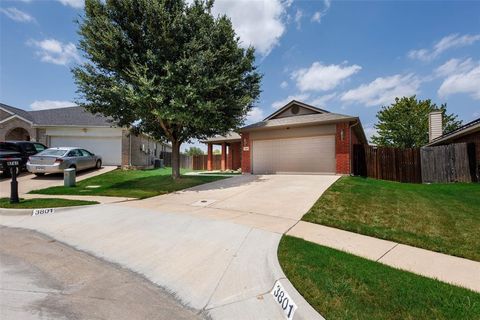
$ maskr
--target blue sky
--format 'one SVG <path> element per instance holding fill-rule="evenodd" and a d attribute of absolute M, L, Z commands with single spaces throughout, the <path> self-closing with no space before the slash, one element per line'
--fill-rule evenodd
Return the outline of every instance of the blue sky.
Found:
<path fill-rule="evenodd" d="M 417 94 L 420 99 L 431 98 L 437 105 L 446 102 L 450 112 L 455 112 L 464 123 L 480 117 L 480 1 L 355 1 L 241 0 L 217 0 L 214 13 L 225 13 L 231 17 L 235 28 L 245 45 L 252 44 L 257 50 L 257 64 L 264 75 L 260 100 L 249 116 L 247 122 L 260 120 L 294 98 L 334 112 L 360 116 L 367 135 L 372 135 L 375 115 L 381 106 L 390 104 L 396 96 Z M 29 110 L 73 105 L 76 89 L 69 68 L 81 60 L 81 53 L 75 49 L 78 38 L 74 21 L 82 12 L 82 0 L 18 1 L 1 1 L 0 2 L 0 102 Z"/>

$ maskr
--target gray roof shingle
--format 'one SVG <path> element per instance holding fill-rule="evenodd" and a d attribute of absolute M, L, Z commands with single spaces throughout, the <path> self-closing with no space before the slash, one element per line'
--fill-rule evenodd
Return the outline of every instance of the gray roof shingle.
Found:
<path fill-rule="evenodd" d="M 333 113 L 320 113 L 318 114 L 313 114 L 280 118 L 262 121 L 246 126 L 240 129 L 240 131 L 245 131 L 278 127 L 287 126 L 294 126 L 310 124 L 329 123 L 333 123 L 341 121 L 355 120 L 359 118 L 351 116 Z"/>
<path fill-rule="evenodd" d="M 0 107 L 1 107 L 6 110 L 30 121 L 33 121 L 33 119 L 29 112 L 25 110 L 17 108 L 1 103 L 0 102 Z"/>
<path fill-rule="evenodd" d="M 78 106 L 79 107 L 71 107 L 33 111 L 29 112 L 35 125 L 42 126 L 92 126 L 110 127 L 115 125 L 112 118 L 97 114 L 93 114 L 86 110 L 82 107 Z"/>

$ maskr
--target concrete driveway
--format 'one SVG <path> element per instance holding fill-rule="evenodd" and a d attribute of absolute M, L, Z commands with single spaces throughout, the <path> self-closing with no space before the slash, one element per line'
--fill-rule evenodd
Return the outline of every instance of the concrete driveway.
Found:
<path fill-rule="evenodd" d="M 38 177 L 33 174 L 26 172 L 22 172 L 18 179 L 19 195 L 25 194 L 31 191 L 50 187 L 63 185 L 63 174 L 50 174 L 40 177 Z M 102 174 L 116 169 L 116 166 L 105 166 L 98 170 L 89 170 L 81 171 L 77 173 L 77 181 L 79 181 Z M 11 178 L 2 178 L 0 181 L 0 197 L 10 197 L 10 184 Z"/>
<path fill-rule="evenodd" d="M 215 182 L 172 194 L 144 200 L 113 205 L 104 205 L 67 211 L 61 213 L 36 217 L 0 216 L 2 225 L 36 230 L 77 248 L 141 274 L 154 283 L 175 295 L 183 304 L 215 319 L 284 319 L 283 311 L 270 292 L 278 279 L 298 307 L 293 319 L 322 319 L 293 287 L 282 272 L 277 259 L 277 249 L 282 233 L 295 224 L 327 187 L 339 177 L 333 176 L 273 176 L 242 176 Z"/>
<path fill-rule="evenodd" d="M 126 206 L 150 209 L 163 212 L 188 214 L 196 216 L 228 221 L 282 234 L 299 221 L 326 189 L 340 177 L 329 175 L 243 175 L 202 185 L 181 191 L 144 200 L 125 203 Z"/>

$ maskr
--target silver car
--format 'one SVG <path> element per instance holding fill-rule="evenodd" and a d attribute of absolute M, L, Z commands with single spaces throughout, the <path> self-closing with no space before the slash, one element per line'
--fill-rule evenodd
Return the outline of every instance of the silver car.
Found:
<path fill-rule="evenodd" d="M 74 168 L 78 171 L 93 168 L 101 168 L 102 164 L 102 158 L 84 149 L 73 147 L 59 147 L 57 148 L 49 148 L 33 156 L 30 156 L 27 165 L 27 170 L 35 175 L 40 176 L 49 173 L 61 173 L 65 169 L 70 168 Z"/>

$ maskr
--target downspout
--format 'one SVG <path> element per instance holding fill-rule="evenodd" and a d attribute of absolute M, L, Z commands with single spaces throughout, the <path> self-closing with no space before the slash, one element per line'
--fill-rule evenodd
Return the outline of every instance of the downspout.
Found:
<path fill-rule="evenodd" d="M 356 126 L 360 123 L 359 120 L 355 120 L 357 121 L 353 124 L 349 126 L 349 130 L 350 130 L 349 134 L 350 142 L 349 140 L 350 150 L 350 174 L 352 177 L 353 173 L 353 152 L 352 135 L 352 128 Z"/>

